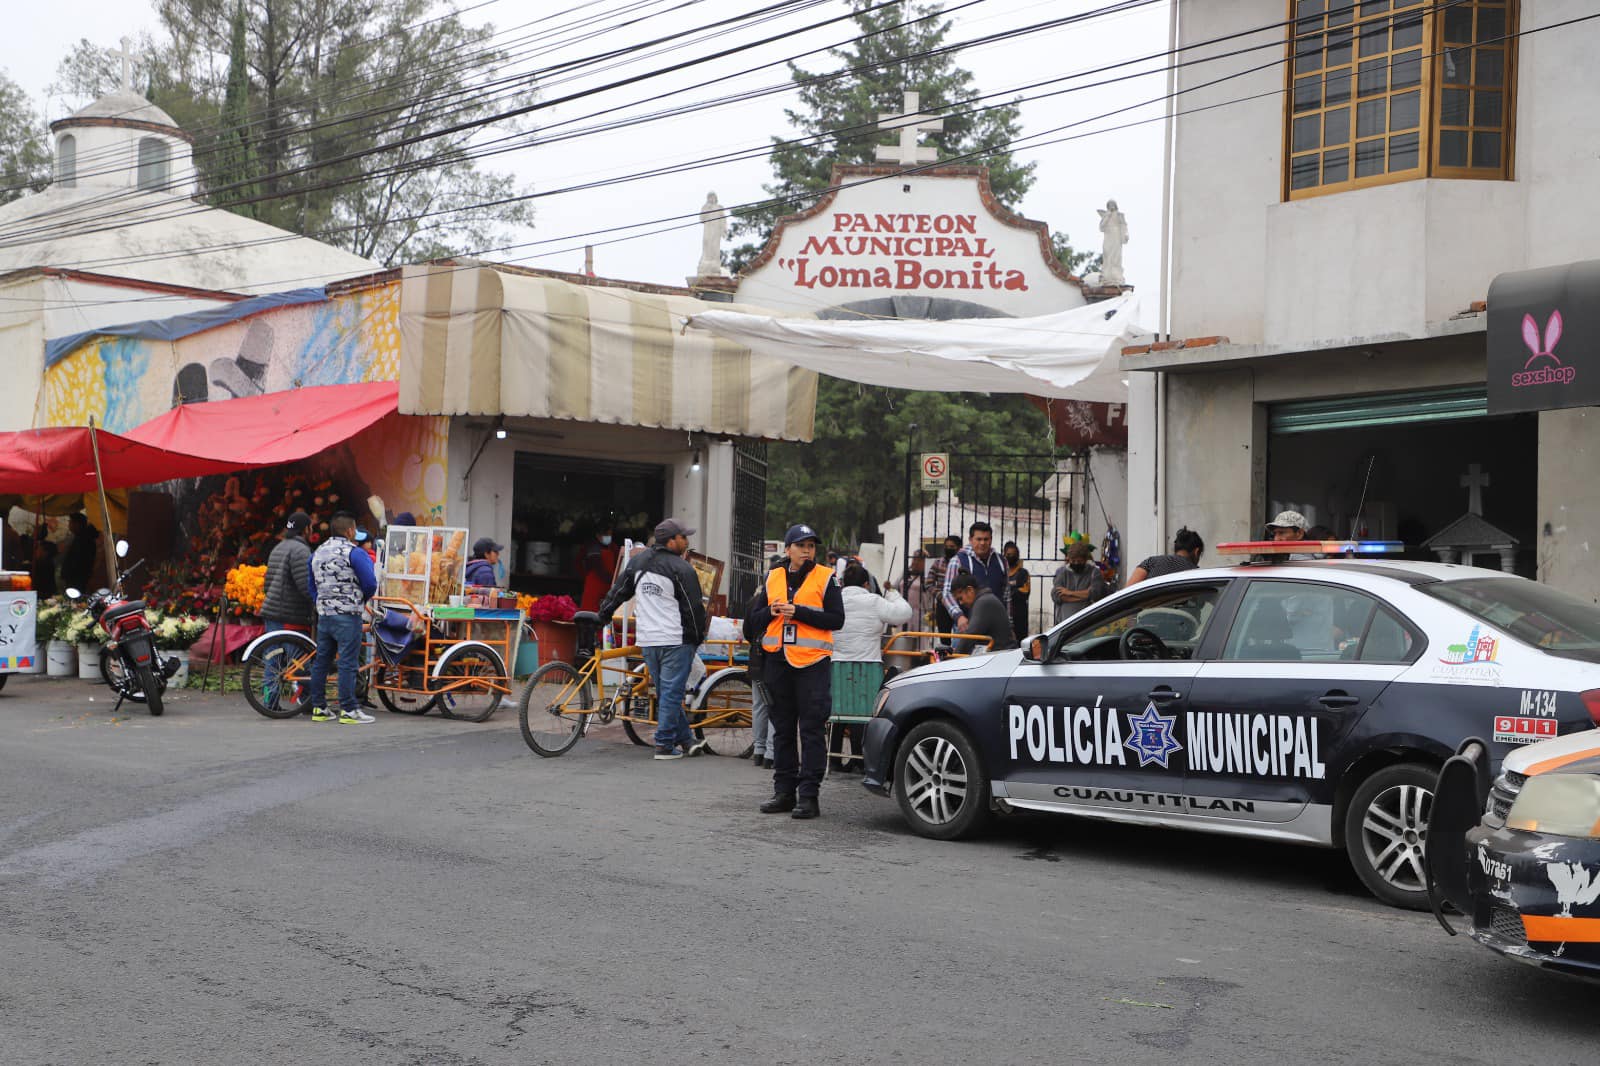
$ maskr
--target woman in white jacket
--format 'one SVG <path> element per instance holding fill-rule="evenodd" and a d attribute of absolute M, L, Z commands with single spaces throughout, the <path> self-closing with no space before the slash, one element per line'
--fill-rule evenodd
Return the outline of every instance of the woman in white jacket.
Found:
<path fill-rule="evenodd" d="M 845 625 L 834 634 L 834 714 L 863 718 L 871 714 L 871 700 L 882 680 L 882 667 L 866 668 L 854 664 L 881 664 L 885 626 L 906 624 L 912 617 L 912 606 L 892 588 L 886 588 L 884 596 L 870 592 L 870 574 L 860 563 L 851 563 L 845 569 L 841 579 Z M 836 759 L 842 756 L 844 737 L 851 736 L 852 750 L 858 757 L 861 753 L 861 725 L 836 721 L 831 729 L 830 756 Z M 872 677 L 854 676 L 870 672 Z"/>
<path fill-rule="evenodd" d="M 835 633 L 833 657 L 834 662 L 881 662 L 885 626 L 902 625 L 912 620 L 912 606 L 891 587 L 886 588 L 886 596 L 870 592 L 870 577 L 865 567 L 858 563 L 852 563 L 845 568 L 841 581 L 846 617 L 844 627 Z"/>

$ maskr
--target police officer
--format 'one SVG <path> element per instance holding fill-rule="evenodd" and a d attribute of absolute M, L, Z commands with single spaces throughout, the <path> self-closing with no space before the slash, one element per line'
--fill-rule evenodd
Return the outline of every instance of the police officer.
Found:
<path fill-rule="evenodd" d="M 816 563 L 818 536 L 808 525 L 792 525 L 785 537 L 786 562 L 770 570 L 764 587 L 753 600 L 744 625 L 747 639 L 761 644 L 765 657 L 764 676 L 769 695 L 770 717 L 775 733 L 770 754 L 774 767 L 774 795 L 760 808 L 763 813 L 791 812 L 794 819 L 811 819 L 819 816 L 818 795 L 826 766 L 826 725 L 831 713 L 831 680 L 833 635 L 846 621 L 842 594 L 832 572 Z"/>

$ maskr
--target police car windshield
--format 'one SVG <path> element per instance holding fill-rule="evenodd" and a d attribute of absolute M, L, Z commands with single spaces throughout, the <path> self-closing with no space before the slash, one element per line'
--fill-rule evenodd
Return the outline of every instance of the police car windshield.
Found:
<path fill-rule="evenodd" d="M 1600 662 L 1600 608 L 1538 582 L 1505 578 L 1475 578 L 1422 585 L 1419 589 L 1528 644 L 1555 655 L 1590 662 Z"/>

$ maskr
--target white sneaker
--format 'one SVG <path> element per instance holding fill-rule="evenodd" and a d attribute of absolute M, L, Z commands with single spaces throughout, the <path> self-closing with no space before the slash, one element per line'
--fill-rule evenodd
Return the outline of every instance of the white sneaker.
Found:
<path fill-rule="evenodd" d="M 354 711 L 346 711 L 341 713 L 338 721 L 342 724 L 368 724 L 377 721 L 373 716 L 368 715 L 358 708 Z"/>

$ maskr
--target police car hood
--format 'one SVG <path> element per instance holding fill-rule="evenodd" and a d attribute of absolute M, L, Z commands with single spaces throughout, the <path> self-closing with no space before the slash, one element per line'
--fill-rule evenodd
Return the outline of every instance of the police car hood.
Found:
<path fill-rule="evenodd" d="M 1503 770 L 1528 776 L 1553 772 L 1578 773 L 1600 773 L 1600 728 L 1542 741 L 1519 748 L 1506 755 L 1502 765 Z"/>
<path fill-rule="evenodd" d="M 1022 653 L 1018 650 L 951 659 L 915 668 L 898 675 L 888 683 L 892 687 L 905 683 L 933 680 L 954 674 L 981 671 L 1008 675 L 1020 662 Z"/>

